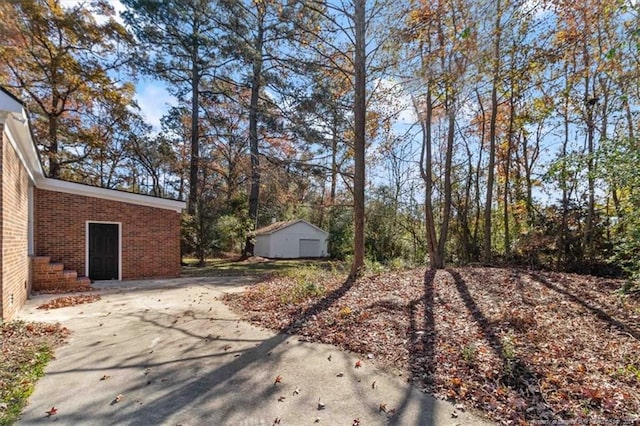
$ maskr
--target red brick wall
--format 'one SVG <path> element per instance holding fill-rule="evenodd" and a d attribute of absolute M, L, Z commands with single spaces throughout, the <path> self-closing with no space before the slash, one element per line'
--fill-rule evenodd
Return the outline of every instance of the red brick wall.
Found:
<path fill-rule="evenodd" d="M 30 262 L 28 254 L 28 205 L 29 179 L 25 169 L 16 152 L 2 132 L 2 141 L 0 161 L 0 212 L 1 218 L 0 245 L 2 249 L 0 257 L 1 269 L 0 273 L 1 297 L 0 317 L 5 321 L 11 319 L 26 300 L 29 292 L 30 272 Z"/>
<path fill-rule="evenodd" d="M 81 275 L 85 275 L 87 221 L 120 222 L 122 237 L 122 279 L 135 279 L 157 277 L 177 277 L 180 273 L 180 214 L 174 211 L 46 190 L 35 189 L 35 254 L 39 256 L 50 256 L 52 261 L 63 263 L 66 269 L 76 270 Z"/>
<path fill-rule="evenodd" d="M 4 128 L 4 124 L 0 122 L 0 223 L 2 223 L 3 213 L 3 205 L 2 201 L 3 187 L 2 183 L 3 181 L 3 160 L 4 156 L 3 154 L 4 146 L 7 141 L 5 141 Z M 3 263 L 2 261 L 3 257 L 2 252 L 2 226 L 0 226 L 0 320 L 4 319 L 4 313 L 3 309 L 4 305 L 3 301 L 4 297 L 3 278 L 2 270 L 1 268 Z"/>

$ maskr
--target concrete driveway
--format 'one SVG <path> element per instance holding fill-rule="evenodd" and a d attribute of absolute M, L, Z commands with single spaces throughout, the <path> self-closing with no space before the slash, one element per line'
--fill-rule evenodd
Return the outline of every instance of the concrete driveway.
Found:
<path fill-rule="evenodd" d="M 379 370 L 370 360 L 362 360 L 362 368 L 353 368 L 359 356 L 327 345 L 298 342 L 298 338 L 258 328 L 240 320 L 218 298 L 225 292 L 242 290 L 250 281 L 244 277 L 198 278 L 98 284 L 102 299 L 94 303 L 46 311 L 35 309 L 38 305 L 57 296 L 37 296 L 30 300 L 18 317 L 30 321 L 60 322 L 72 331 L 68 344 L 58 349 L 44 376 L 38 383 L 18 424 L 99 425 L 129 424 L 134 425 L 353 425 L 358 418 L 360 425 L 478 425 L 486 422 L 443 401 L 438 401 L 407 385 L 405 377 Z M 54 405 L 58 413 L 48 418 L 45 413 Z M 396 409 L 392 416 L 379 409 L 383 403 L 388 411 Z M 281 383 L 274 383 L 277 376 L 281 377 Z"/>

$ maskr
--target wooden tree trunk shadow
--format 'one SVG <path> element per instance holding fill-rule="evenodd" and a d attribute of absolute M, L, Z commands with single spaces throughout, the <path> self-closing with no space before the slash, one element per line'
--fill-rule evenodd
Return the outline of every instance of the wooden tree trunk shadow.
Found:
<path fill-rule="evenodd" d="M 540 275 L 533 273 L 529 273 L 529 275 L 532 279 L 546 287 L 565 296 L 574 302 L 584 307 L 600 320 L 606 323 L 611 327 L 615 328 L 621 332 L 630 336 L 639 341 L 640 341 L 640 332 L 636 329 L 614 318 L 602 309 L 580 298 L 566 289 L 563 288 Z"/>
<path fill-rule="evenodd" d="M 525 401 L 526 407 L 523 412 L 526 417 L 537 416 L 543 411 L 548 420 L 558 418 L 548 406 L 538 386 L 540 379 L 530 369 L 514 352 L 513 348 L 508 348 L 478 306 L 470 292 L 466 283 L 460 274 L 456 271 L 447 269 L 447 271 L 455 281 L 456 288 L 467 309 L 480 328 L 485 339 L 502 364 L 502 372 L 499 380 L 502 385 L 512 389 Z M 528 412 L 527 408 L 535 408 Z"/>
<path fill-rule="evenodd" d="M 423 296 L 410 302 L 407 307 L 410 318 L 410 367 L 412 375 L 415 379 L 420 379 L 430 391 L 433 384 L 433 375 L 435 372 L 435 364 L 434 359 L 436 338 L 435 323 L 433 311 L 434 303 L 434 281 L 436 274 L 436 270 L 432 269 L 426 271 L 423 283 L 424 289 Z M 422 318 L 419 318 L 419 305 L 422 304 L 424 311 Z"/>
<path fill-rule="evenodd" d="M 352 288 L 356 281 L 355 279 L 348 278 L 340 287 L 334 290 L 311 306 L 303 311 L 290 322 L 286 327 L 282 328 L 282 332 L 289 334 L 296 334 L 305 326 L 308 320 L 313 320 L 313 318 L 322 312 L 327 310 L 347 293 Z"/>
<path fill-rule="evenodd" d="M 437 270 L 431 269 L 426 271 L 423 282 L 424 292 L 422 296 L 411 301 L 407 304 L 406 308 L 410 317 L 408 346 L 410 378 L 413 383 L 423 385 L 428 392 L 432 392 L 433 378 L 435 371 L 435 361 L 434 357 L 436 337 L 433 309 L 434 303 L 434 281 Z M 421 398 L 421 413 L 433 413 L 435 406 L 434 401 L 429 398 Z M 411 396 L 408 392 L 396 411 L 401 413 L 410 402 Z M 422 426 L 430 426 L 434 424 L 432 417 L 423 417 L 421 421 L 427 421 Z M 424 315 L 420 315 L 420 305 L 424 306 Z M 395 424 L 393 418 L 390 423 Z"/>

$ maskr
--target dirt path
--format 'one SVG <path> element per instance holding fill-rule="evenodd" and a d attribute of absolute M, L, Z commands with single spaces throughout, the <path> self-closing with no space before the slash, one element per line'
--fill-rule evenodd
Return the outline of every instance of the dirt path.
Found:
<path fill-rule="evenodd" d="M 361 360 L 362 367 L 355 368 L 358 356 L 327 345 L 302 343 L 294 336 L 278 335 L 243 322 L 217 299 L 223 292 L 240 291 L 247 278 L 225 278 L 221 277 L 126 283 L 126 288 L 113 288 L 101 291 L 102 299 L 94 303 L 47 311 L 37 310 L 36 306 L 56 296 L 39 296 L 29 301 L 19 315 L 22 320 L 61 322 L 73 332 L 69 343 L 58 350 L 45 375 L 38 383 L 18 424 L 27 425 L 54 422 L 59 425 L 171 424 L 252 425 L 353 425 L 356 419 L 363 425 L 401 424 L 406 425 L 477 425 L 485 422 L 446 403 L 433 399 L 407 385 L 404 378 L 381 372 L 365 359 Z M 48 418 L 44 412 L 57 407 L 57 414 Z"/>

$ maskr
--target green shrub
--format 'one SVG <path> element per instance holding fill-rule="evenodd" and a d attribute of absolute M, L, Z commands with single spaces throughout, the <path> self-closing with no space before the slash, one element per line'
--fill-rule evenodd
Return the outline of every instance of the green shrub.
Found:
<path fill-rule="evenodd" d="M 308 265 L 303 267 L 286 271 L 283 275 L 293 280 L 293 284 L 286 292 L 281 295 L 281 299 L 282 303 L 299 303 L 310 298 L 322 296 L 327 292 L 321 282 L 321 275 L 327 273 L 314 265 Z"/>

